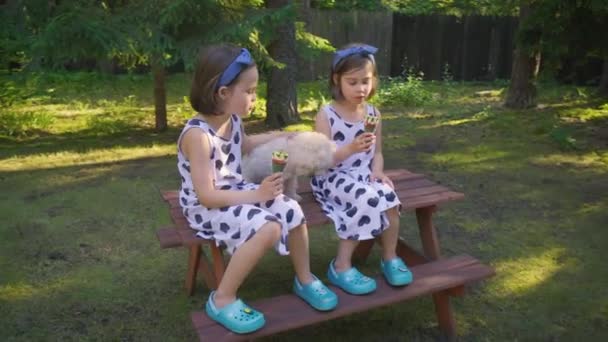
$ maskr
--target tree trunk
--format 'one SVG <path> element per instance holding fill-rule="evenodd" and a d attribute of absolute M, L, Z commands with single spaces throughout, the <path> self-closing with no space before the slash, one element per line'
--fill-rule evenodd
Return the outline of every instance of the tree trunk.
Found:
<path fill-rule="evenodd" d="M 600 80 L 599 89 L 599 94 L 603 96 L 608 97 L 608 57 L 607 55 L 604 59 L 602 69 L 602 75 Z"/>
<path fill-rule="evenodd" d="M 518 109 L 523 109 L 536 106 L 536 88 L 534 80 L 538 72 L 540 61 L 540 53 L 536 52 L 532 54 L 523 46 L 520 40 L 518 40 L 515 48 L 512 67 L 510 84 L 504 106 L 509 108 Z M 519 18 L 520 28 L 524 20 L 530 15 L 530 7 L 526 5 L 520 5 L 520 11 Z"/>
<path fill-rule="evenodd" d="M 293 20 L 288 19 L 276 27 L 274 40 L 269 44 L 268 51 L 271 56 L 276 61 L 285 65 L 281 68 L 277 67 L 271 67 L 268 74 L 267 93 L 267 101 L 266 108 L 267 112 L 266 123 L 273 128 L 279 128 L 299 121 L 299 117 L 297 109 L 296 70 L 297 64 L 296 59 L 295 26 Z M 292 3 L 292 0 L 266 0 L 266 7 L 270 9 L 277 9 Z"/>
<path fill-rule="evenodd" d="M 154 79 L 154 92 L 155 114 L 155 128 L 157 132 L 161 132 L 167 130 L 167 123 L 166 100 L 165 77 L 165 70 L 163 65 L 157 62 L 153 62 L 151 66 Z"/>

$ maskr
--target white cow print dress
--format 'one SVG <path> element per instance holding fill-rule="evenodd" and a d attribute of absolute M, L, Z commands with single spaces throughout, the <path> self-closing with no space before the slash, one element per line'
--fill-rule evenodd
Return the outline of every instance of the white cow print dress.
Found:
<path fill-rule="evenodd" d="M 179 196 L 179 200 L 184 215 L 192 228 L 199 231 L 197 235 L 202 238 L 215 240 L 216 245 L 225 248 L 232 255 L 239 246 L 248 240 L 265 224 L 270 221 L 280 222 L 282 230 L 281 237 L 274 247 L 281 256 L 289 254 L 287 235 L 288 231 L 306 222 L 303 213 L 298 203 L 286 196 L 281 195 L 271 200 L 261 203 L 237 205 L 210 209 L 205 207 L 200 204 L 193 186 L 190 170 L 190 163 L 179 148 L 182 137 L 189 129 L 201 129 L 208 137 L 211 149 L 209 161 L 213 167 L 215 185 L 216 189 L 230 190 L 256 190 L 260 185 L 245 182 L 242 177 L 241 166 L 242 122 L 238 115 L 232 115 L 230 120 L 232 125 L 230 138 L 226 139 L 216 134 L 213 129 L 203 120 L 195 118 L 188 121 L 181 133 L 178 142 L 178 169 L 181 176 L 181 186 Z"/>
<path fill-rule="evenodd" d="M 385 211 L 401 204 L 396 194 L 390 186 L 379 181 L 371 182 L 371 168 L 375 146 L 374 144 L 369 152 L 355 153 L 322 176 L 316 176 L 311 179 L 314 198 L 321 204 L 323 211 L 334 223 L 339 239 L 364 240 L 372 239 L 381 234 L 389 225 L 388 218 Z M 364 132 L 364 121 L 348 122 L 341 117 L 332 106 L 326 104 L 323 108 L 327 116 L 331 130 L 331 136 L 339 148 L 351 142 L 359 135 Z M 370 115 L 378 115 L 373 106 L 367 104 L 367 110 Z"/>

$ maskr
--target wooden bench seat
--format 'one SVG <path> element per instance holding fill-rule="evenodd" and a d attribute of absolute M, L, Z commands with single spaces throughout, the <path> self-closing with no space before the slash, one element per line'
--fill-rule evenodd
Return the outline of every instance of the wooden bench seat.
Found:
<path fill-rule="evenodd" d="M 463 255 L 419 265 L 411 268 L 415 281 L 408 286 L 399 288 L 392 287 L 380 276 L 376 277 L 378 286 L 376 291 L 372 294 L 364 296 L 356 296 L 350 295 L 330 285 L 339 297 L 339 304 L 335 310 L 328 312 L 320 312 L 315 310 L 299 298 L 292 294 L 287 294 L 255 301 L 249 303 L 254 307 L 264 313 L 266 320 L 266 325 L 259 331 L 246 335 L 240 335 L 232 333 L 208 318 L 204 311 L 192 312 L 191 319 L 201 341 L 238 341 L 266 336 L 298 328 L 403 301 L 421 296 L 452 289 L 458 289 L 461 285 L 480 280 L 491 276 L 495 273 L 492 268 L 482 264 L 477 260 L 469 256 Z"/>
<path fill-rule="evenodd" d="M 414 272 L 414 282 L 405 288 L 393 288 L 387 285 L 383 279 L 378 279 L 378 290 L 371 296 L 350 296 L 336 289 L 341 301 L 337 309 L 328 313 L 318 313 L 293 295 L 284 295 L 250 302 L 252 306 L 264 312 L 268 321 L 265 327 L 252 335 L 241 336 L 232 333 L 208 319 L 202 311 L 192 313 L 192 320 L 200 338 L 211 341 L 247 339 L 268 335 L 367 310 L 427 294 L 432 294 L 440 330 L 445 337 L 452 340 L 456 335 L 456 327 L 449 299 L 452 296 L 464 294 L 464 285 L 492 276 L 494 270 L 469 256 L 442 259 L 436 230 L 432 222 L 432 216 L 439 204 L 463 198 L 464 194 L 452 190 L 428 179 L 423 175 L 402 169 L 385 171 L 393 182 L 397 193 L 403 205 L 401 209 L 414 211 L 417 219 L 423 253 L 416 250 L 400 239 L 397 248 L 397 253 Z M 222 277 L 226 267 L 223 252 L 213 241 L 196 237 L 196 231 L 190 228 L 179 205 L 178 191 L 163 191 L 162 196 L 168 205 L 172 225 L 159 229 L 156 234 L 162 248 L 186 247 L 189 251 L 188 264 L 185 285 L 188 295 L 194 294 L 197 275 L 201 274 L 208 289 L 215 289 Z M 308 182 L 301 182 L 298 192 L 302 197 L 300 203 L 310 229 L 330 222 L 314 199 Z M 366 240 L 359 243 L 353 257 L 363 261 L 367 258 L 376 240 Z M 311 244 L 311 254 L 316 252 Z M 210 253 L 208 260 L 205 250 Z"/>

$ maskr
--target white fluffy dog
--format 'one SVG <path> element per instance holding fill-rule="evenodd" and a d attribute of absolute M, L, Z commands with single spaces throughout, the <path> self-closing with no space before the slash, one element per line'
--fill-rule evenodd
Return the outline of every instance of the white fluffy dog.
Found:
<path fill-rule="evenodd" d="M 296 193 L 297 189 L 297 178 L 300 176 L 311 176 L 315 174 L 320 174 L 325 172 L 334 165 L 334 154 L 336 150 L 336 144 L 321 133 L 313 132 L 300 132 L 289 138 L 285 137 L 276 138 L 255 148 L 242 158 L 242 170 L 244 179 L 249 182 L 260 183 L 266 177 L 272 174 L 272 152 L 280 150 L 287 152 L 288 156 L 286 165 L 283 171 L 284 186 L 283 187 L 283 193 L 287 196 L 298 201 L 302 198 Z"/>

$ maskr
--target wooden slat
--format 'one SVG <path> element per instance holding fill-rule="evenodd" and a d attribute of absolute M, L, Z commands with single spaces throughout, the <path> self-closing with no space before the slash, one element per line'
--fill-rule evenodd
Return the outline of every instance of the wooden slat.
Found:
<path fill-rule="evenodd" d="M 170 248 L 182 246 L 182 239 L 177 231 L 173 226 L 168 228 L 159 229 L 156 233 L 158 239 L 160 243 L 160 247 L 164 249 L 165 248 Z"/>
<path fill-rule="evenodd" d="M 403 169 L 398 170 L 387 170 L 386 173 L 393 181 L 398 195 L 403 204 L 403 210 L 410 210 L 430 206 L 445 202 L 463 198 L 463 193 L 454 192 L 445 187 L 425 178 L 424 175 L 413 173 Z M 330 223 L 329 219 L 322 211 L 320 206 L 314 199 L 310 190 L 309 182 L 300 182 L 300 189 L 307 189 L 308 192 L 300 193 L 303 198 L 300 204 L 304 212 L 309 227 Z M 176 227 L 184 230 L 191 231 L 189 224 L 183 215 L 182 210 L 179 204 L 179 195 L 178 191 L 170 190 L 161 192 L 163 199 L 169 204 L 170 210 L 170 216 Z M 182 245 L 200 244 L 199 239 L 194 237 L 194 233 L 190 232 L 190 236 L 183 236 Z M 177 247 L 174 237 L 169 234 L 165 238 L 166 243 L 160 246 L 164 248 Z M 166 231 L 158 234 L 168 234 Z M 187 235 L 182 232 L 181 235 Z"/>
<path fill-rule="evenodd" d="M 263 312 L 266 318 L 266 326 L 253 334 L 243 335 L 234 334 L 209 319 L 203 311 L 194 312 L 191 316 L 195 328 L 201 340 L 208 341 L 235 341 L 256 338 L 298 328 L 391 304 L 427 294 L 446 290 L 489 277 L 494 274 L 493 269 L 480 263 L 475 259 L 469 256 L 459 256 L 412 267 L 415 281 L 406 287 L 396 288 L 389 286 L 382 277 L 377 277 L 378 288 L 374 293 L 368 296 L 352 296 L 334 288 L 339 298 L 338 308 L 329 312 L 318 312 L 294 295 L 290 294 L 260 300 L 249 303 L 255 308 Z"/>
<path fill-rule="evenodd" d="M 422 196 L 414 198 L 411 201 L 403 203 L 404 209 L 413 209 L 426 207 L 435 205 L 446 202 L 460 199 L 464 198 L 464 194 L 456 192 L 450 191 L 439 193 L 426 196 Z M 398 193 L 400 196 L 402 195 Z"/>

